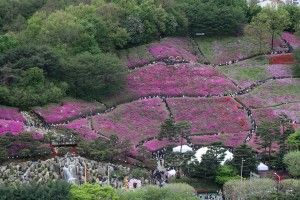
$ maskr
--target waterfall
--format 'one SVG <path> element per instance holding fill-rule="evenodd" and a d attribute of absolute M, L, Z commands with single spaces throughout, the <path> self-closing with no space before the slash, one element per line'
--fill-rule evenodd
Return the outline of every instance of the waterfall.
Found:
<path fill-rule="evenodd" d="M 76 174 L 75 165 L 69 165 L 68 167 L 64 166 L 63 168 L 63 172 L 65 180 L 69 183 L 75 184 L 77 179 L 76 180 L 76 176 L 75 178 Z"/>

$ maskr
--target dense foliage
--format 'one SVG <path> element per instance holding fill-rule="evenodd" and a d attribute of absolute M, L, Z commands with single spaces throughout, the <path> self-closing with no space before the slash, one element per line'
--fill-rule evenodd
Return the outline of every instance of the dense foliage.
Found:
<path fill-rule="evenodd" d="M 207 152 L 201 157 L 201 162 L 197 161 L 196 159 L 187 166 L 187 171 L 189 174 L 189 176 L 196 178 L 215 179 L 216 175 L 217 175 L 217 171 L 221 163 L 224 159 L 226 150 L 220 146 L 219 145 L 215 145 L 208 148 Z"/>
<path fill-rule="evenodd" d="M 283 160 L 284 162 L 287 166 L 287 168 L 290 174 L 295 177 L 300 177 L 300 151 L 292 151 L 285 155 Z"/>
<path fill-rule="evenodd" d="M 98 184 L 71 185 L 66 182 L 62 181 L 57 181 L 42 185 L 35 184 L 33 185 L 5 186 L 0 186 L 0 199 L 3 200 L 33 200 L 40 199 L 71 200 L 158 200 L 162 199 L 167 200 L 196 200 L 197 198 L 194 192 L 194 188 L 186 184 L 170 184 L 165 187 L 161 188 L 154 186 L 147 186 L 140 189 L 133 190 L 127 191 L 123 190 L 116 190 L 109 186 L 101 186 Z"/>
<path fill-rule="evenodd" d="M 10 134 L 2 135 L 0 138 L 0 163 L 4 161 L 8 160 L 8 158 L 30 158 L 28 157 L 35 159 L 45 157 L 51 155 L 51 149 L 49 145 L 45 143 L 45 139 L 38 134 L 40 133 L 31 133 L 27 132 L 29 133 L 23 133 L 17 136 Z"/>
<path fill-rule="evenodd" d="M 255 152 L 249 146 L 245 145 L 241 145 L 240 147 L 236 148 L 233 152 L 233 158 L 231 162 L 234 167 L 239 171 L 240 170 L 242 165 L 243 165 L 243 172 L 242 176 L 245 177 L 249 177 L 250 172 L 256 171 L 256 168 L 258 160 L 257 160 Z"/>
<path fill-rule="evenodd" d="M 108 186 L 101 186 L 98 184 L 84 184 L 79 186 L 75 185 L 72 185 L 70 191 L 70 200 L 99 200 L 119 200 L 119 198 L 116 192 L 112 187 Z"/>
<path fill-rule="evenodd" d="M 157 200 L 161 199 L 168 200 L 183 200 L 181 199 L 190 200 L 196 200 L 197 198 L 195 194 L 194 193 L 194 187 L 193 189 L 190 185 L 179 183 L 181 184 L 169 184 L 166 186 L 162 188 L 160 188 L 156 186 L 147 186 L 140 189 L 129 191 L 120 191 L 118 192 L 121 200 Z"/>
<path fill-rule="evenodd" d="M 125 84 L 125 72 L 115 54 L 117 50 L 151 42 L 167 36 L 179 36 L 194 35 L 199 32 L 208 35 L 235 35 L 243 32 L 243 27 L 247 22 L 261 20 L 268 28 L 263 30 L 274 36 L 284 29 L 296 30 L 299 10 L 291 6 L 287 6 L 277 11 L 271 11 L 267 9 L 262 10 L 253 3 L 248 4 L 243 0 L 190 0 L 184 1 L 180 0 L 168 1 L 142 0 L 57 0 L 53 1 L 47 0 L 37 1 L 39 0 L 19 1 L 3 0 L 0 4 L 0 91 L 4 94 L 0 99 L 0 103 L 25 108 L 36 106 L 58 101 L 67 95 L 90 100 L 102 100 L 104 96 L 113 95 L 121 91 Z M 34 67 L 43 70 L 44 78 L 44 83 L 37 86 L 29 85 L 24 86 L 21 79 L 24 71 Z M 265 35 L 258 33 L 259 37 Z M 286 19 L 289 15 L 291 20 Z"/>
<path fill-rule="evenodd" d="M 0 199 L 3 200 L 22 200 L 27 199 L 25 200 L 47 199 L 64 200 L 69 199 L 69 197 L 70 185 L 67 183 L 63 181 L 58 181 L 54 182 L 50 182 L 46 184 L 42 185 L 37 184 L 31 185 L 25 185 L 27 184 L 22 185 L 6 187 L 4 186 L 0 186 Z"/>

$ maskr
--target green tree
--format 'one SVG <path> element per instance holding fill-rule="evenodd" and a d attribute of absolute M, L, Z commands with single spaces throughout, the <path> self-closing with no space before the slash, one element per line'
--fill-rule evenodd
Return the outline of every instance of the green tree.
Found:
<path fill-rule="evenodd" d="M 193 162 L 189 164 L 188 168 L 189 174 L 191 177 L 200 178 L 211 179 L 215 179 L 217 171 L 221 163 L 224 159 L 226 150 L 220 146 L 218 145 L 214 145 L 216 146 L 210 146 L 207 151 L 206 154 L 202 155 L 201 162 L 195 159 L 194 160 Z"/>
<path fill-rule="evenodd" d="M 0 69 L 7 68 L 11 69 L 13 74 L 19 77 L 23 70 L 26 70 L 33 67 L 37 67 L 41 68 L 45 72 L 47 76 L 54 78 L 59 77 L 60 73 L 61 61 L 61 57 L 50 48 L 46 46 L 28 45 L 24 45 L 18 46 L 15 48 L 13 48 L 5 52 L 4 54 L 0 55 Z"/>
<path fill-rule="evenodd" d="M 166 138 L 171 141 L 174 140 L 175 135 L 177 130 L 176 129 L 175 123 L 173 119 L 171 118 L 169 118 L 165 120 L 164 123 L 161 124 L 160 132 L 158 136 L 158 139 L 161 139 Z"/>
<path fill-rule="evenodd" d="M 17 46 L 18 44 L 18 42 L 15 36 L 13 35 L 6 34 L 4 35 L 0 35 L 0 53 L 3 53 L 8 50 Z"/>
<path fill-rule="evenodd" d="M 42 43 L 44 43 L 59 49 L 65 49 L 73 54 L 79 53 L 85 51 L 98 52 L 98 46 L 95 39 L 93 34 L 93 30 L 89 30 L 85 24 L 81 23 L 82 21 L 75 16 L 67 12 L 61 11 L 56 11 L 50 15 L 47 19 L 43 21 L 40 32 L 38 36 L 38 40 Z"/>
<path fill-rule="evenodd" d="M 274 43 L 274 39 L 278 36 L 280 36 L 283 31 L 289 26 L 290 22 L 289 13 L 284 9 L 280 7 L 281 8 L 275 9 L 270 7 L 266 7 L 268 8 L 265 8 L 251 20 L 256 24 L 264 24 L 264 27 L 268 27 L 267 28 L 271 36 L 272 48 L 273 51 Z"/>
<path fill-rule="evenodd" d="M 222 185 L 227 182 L 227 181 L 236 179 L 240 179 L 240 176 L 238 176 L 238 172 L 237 171 L 233 166 L 225 164 L 226 165 L 219 166 L 216 172 L 216 177 L 215 182 L 221 185 Z"/>
<path fill-rule="evenodd" d="M 225 183 L 223 187 L 223 192 L 226 200 L 227 199 L 253 199 L 262 200 L 267 199 L 271 196 L 270 195 L 276 192 L 276 184 L 274 180 L 268 179 L 258 178 L 260 179 L 246 180 L 241 181 L 239 180 L 231 180 Z"/>
<path fill-rule="evenodd" d="M 246 22 L 245 11 L 244 7 L 239 3 L 242 1 L 208 1 L 190 0 L 185 3 L 184 9 L 187 14 L 190 26 L 190 32 L 194 34 L 199 32 L 208 35 L 233 35 L 237 33 L 241 32 L 242 25 Z"/>
<path fill-rule="evenodd" d="M 260 138 L 261 140 L 260 146 L 265 149 L 265 155 L 267 151 L 268 148 L 268 155 L 270 160 L 272 146 L 274 142 L 278 141 L 278 140 L 280 136 L 280 128 L 279 124 L 277 120 L 271 122 L 267 121 L 262 122 L 258 127 L 256 133 Z"/>
<path fill-rule="evenodd" d="M 57 102 L 61 100 L 65 95 L 66 89 L 67 89 L 67 85 L 63 83 L 61 84 L 55 84 L 45 79 L 42 69 L 35 67 L 28 69 L 22 73 L 19 81 L 14 85 L 10 87 L 6 86 L 0 86 L 0 90 L 4 91 L 3 96 L 1 94 L 0 100 L 3 104 L 7 105 L 20 107 L 24 109 L 27 109 L 34 106 L 44 105 L 50 102 Z"/>
<path fill-rule="evenodd" d="M 300 14 L 300 10 L 299 6 L 291 4 L 285 4 L 285 5 L 281 7 L 286 10 L 289 14 L 290 20 L 291 23 L 289 25 L 286 30 L 290 32 L 295 32 L 297 27 L 298 22 L 299 24 Z"/>
<path fill-rule="evenodd" d="M 294 52 L 294 55 L 296 63 L 294 64 L 293 71 L 294 75 L 298 77 L 300 76 L 300 49 L 296 49 Z"/>
<path fill-rule="evenodd" d="M 287 115 L 282 113 L 279 116 L 277 119 L 280 129 L 280 133 L 278 139 L 279 147 L 279 151 L 276 157 L 276 168 L 282 170 L 286 169 L 285 168 L 285 166 L 283 162 L 283 158 L 284 156 L 287 152 L 288 148 L 287 144 L 287 140 L 290 135 L 295 132 L 293 125 L 291 124 L 291 120 L 289 119 Z"/>
<path fill-rule="evenodd" d="M 99 100 L 102 97 L 113 94 L 117 92 L 122 88 L 125 81 L 125 77 L 126 73 L 125 68 L 121 65 L 120 61 L 116 56 L 109 54 L 101 54 L 93 55 L 89 53 L 83 53 L 67 59 L 63 67 L 63 71 L 62 80 L 65 80 L 70 86 L 70 92 L 73 96 L 81 98 L 90 100 L 95 99 Z"/>
<path fill-rule="evenodd" d="M 119 198 L 116 192 L 112 187 L 108 186 L 101 186 L 98 184 L 84 184 L 79 186 L 77 185 L 72 185 L 70 191 L 70 200 L 115 200 L 119 200 Z"/>
<path fill-rule="evenodd" d="M 300 132 L 299 130 L 294 133 L 288 136 L 287 141 L 287 142 L 289 149 L 294 150 L 300 150 Z"/>
<path fill-rule="evenodd" d="M 174 121 L 171 117 L 170 119 L 166 119 L 164 123 L 161 125 L 160 134 L 159 132 L 158 139 L 160 140 L 164 138 L 167 138 L 169 141 L 176 142 L 180 141 L 181 148 L 180 152 L 182 152 L 183 139 L 188 137 L 191 133 L 191 125 L 189 122 L 185 121 L 183 121 L 176 123 Z"/>
<path fill-rule="evenodd" d="M 239 171 L 241 170 L 242 163 L 243 161 L 243 177 L 248 177 L 250 174 L 250 172 L 255 171 L 258 162 L 255 152 L 248 146 L 244 144 L 234 149 L 233 154 L 233 158 L 231 162 L 234 167 Z"/>
<path fill-rule="evenodd" d="M 79 154 L 85 157 L 87 157 L 94 160 L 103 161 L 112 161 L 118 157 L 125 156 L 126 151 L 128 150 L 130 145 L 128 141 L 120 141 L 117 136 L 113 135 L 112 135 L 109 140 L 104 140 L 99 138 L 92 141 L 86 140 L 79 140 L 77 147 L 77 150 Z"/>
<path fill-rule="evenodd" d="M 265 52 L 268 50 L 262 47 L 266 47 L 269 41 L 270 35 L 269 29 L 267 25 L 258 20 L 253 20 L 252 22 L 245 27 L 244 31 L 245 35 L 251 39 L 256 43 L 258 44 L 259 48 L 259 53 L 261 54 Z"/>
<path fill-rule="evenodd" d="M 295 177 L 300 177 L 300 151 L 292 151 L 285 155 L 283 160 L 287 167 L 289 174 L 290 174 Z"/>

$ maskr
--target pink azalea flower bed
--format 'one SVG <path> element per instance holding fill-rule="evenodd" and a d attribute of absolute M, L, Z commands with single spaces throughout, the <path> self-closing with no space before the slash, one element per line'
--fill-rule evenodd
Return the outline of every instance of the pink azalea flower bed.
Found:
<path fill-rule="evenodd" d="M 21 113 L 20 113 L 18 108 L 8 107 L 0 106 L 0 119 L 11 120 L 22 122 L 26 121 L 25 120 Z"/>
<path fill-rule="evenodd" d="M 192 62 L 197 62 L 198 58 L 197 56 L 192 53 L 192 49 L 190 47 L 191 45 L 187 39 L 183 38 L 167 38 L 163 40 L 162 41 L 150 44 L 149 51 L 153 57 L 157 60 L 168 59 L 170 58 L 178 60 L 184 60 Z"/>
<path fill-rule="evenodd" d="M 259 136 L 256 136 L 255 133 L 247 144 L 248 145 L 253 148 L 256 152 L 261 153 L 265 152 L 265 149 L 260 146 L 261 142 L 261 140 Z M 271 149 L 271 153 L 278 152 L 279 148 L 279 146 L 275 141 L 272 145 Z M 268 147 L 266 151 L 268 154 Z"/>
<path fill-rule="evenodd" d="M 288 32 L 284 32 L 282 35 L 282 38 L 288 43 L 295 49 L 300 47 L 300 37 L 297 37 L 293 34 Z"/>
<path fill-rule="evenodd" d="M 179 142 L 170 142 L 169 140 L 165 139 L 161 140 L 155 139 L 152 140 L 148 141 L 143 144 L 143 145 L 146 149 L 147 150 L 151 152 L 154 152 L 166 147 L 171 146 L 176 146 L 187 144 L 187 141 L 184 139 L 182 139 L 182 143 L 181 143 L 180 139 Z"/>
<path fill-rule="evenodd" d="M 150 137 L 155 137 L 159 132 L 160 128 L 160 124 L 168 117 L 168 113 L 161 99 L 157 98 L 141 100 L 121 105 L 111 112 L 109 113 L 97 115 L 93 116 L 91 126 L 90 125 L 87 118 L 83 118 L 75 120 L 62 127 L 64 127 L 72 130 L 87 139 L 95 139 L 98 137 L 98 133 L 108 137 L 113 134 L 115 134 L 121 139 L 128 139 L 136 145 L 140 141 L 146 139 Z"/>
<path fill-rule="evenodd" d="M 280 80 L 272 80 L 256 88 L 252 91 L 251 92 L 241 96 L 238 96 L 238 99 L 244 103 L 247 106 L 251 108 L 256 108 L 273 106 L 278 105 L 284 103 L 299 101 L 300 101 L 300 79 L 284 79 Z"/>
<path fill-rule="evenodd" d="M 171 98 L 166 100 L 176 121 L 187 121 L 191 122 L 193 134 L 213 134 L 222 132 L 227 133 L 234 133 L 242 131 L 246 131 L 250 129 L 249 120 L 246 113 L 236 101 L 230 97 L 225 97 L 221 98 Z"/>
<path fill-rule="evenodd" d="M 24 129 L 24 123 L 19 121 L 10 120 L 6 120 L 0 119 L 0 135 L 2 135 L 8 133 L 12 133 L 13 135 L 17 135 L 23 131 Z"/>
<path fill-rule="evenodd" d="M 34 109 L 35 114 L 36 113 L 43 118 L 46 123 L 52 123 L 50 124 L 58 123 L 67 122 L 65 121 L 71 120 L 80 116 L 97 112 L 101 112 L 105 110 L 106 108 L 103 104 L 96 102 L 89 102 L 79 101 L 75 100 L 77 101 L 64 101 L 60 104 L 53 104 L 49 105 L 46 107 L 38 107 Z"/>
<path fill-rule="evenodd" d="M 275 120 L 278 116 L 273 110 L 272 108 L 262 108 L 258 109 L 252 109 L 252 113 L 254 118 L 255 119 L 257 124 L 259 125 L 260 124 L 264 121 L 271 121 Z"/>
<path fill-rule="evenodd" d="M 138 69 L 129 74 L 127 80 L 128 88 L 131 92 L 137 96 L 160 95 L 179 96 L 183 95 L 198 96 L 211 95 L 215 95 L 237 91 L 238 88 L 228 79 L 223 75 L 211 67 L 201 65 L 181 64 L 173 66 L 167 66 L 162 63 L 157 63 L 149 66 Z"/>
<path fill-rule="evenodd" d="M 93 130 L 92 129 L 89 125 L 87 118 L 80 118 L 82 119 L 78 119 L 71 122 L 66 125 L 63 125 L 63 127 L 69 129 L 78 134 L 83 138 L 87 139 L 88 140 L 93 140 L 98 138 L 98 134 Z"/>
<path fill-rule="evenodd" d="M 284 65 L 280 64 L 276 64 L 274 65 L 269 65 L 267 69 L 268 74 L 273 77 L 288 77 L 292 76 L 292 70 L 291 65 Z"/>
<path fill-rule="evenodd" d="M 155 98 L 151 99 L 140 100 L 118 106 L 115 110 L 105 114 L 102 114 L 92 117 L 93 121 L 93 126 L 95 130 L 99 133 L 108 137 L 114 134 L 118 136 L 122 140 L 129 140 L 133 145 L 137 145 L 140 141 L 149 138 L 157 136 L 160 130 L 160 126 L 163 121 L 168 118 L 169 114 L 164 104 L 160 98 Z"/>
<path fill-rule="evenodd" d="M 244 132 L 223 134 L 211 135 L 192 136 L 189 138 L 191 139 L 191 143 L 195 145 L 209 145 L 216 142 L 222 142 L 224 146 L 228 147 L 232 147 L 232 148 L 240 146 L 244 141 L 246 139 L 247 135 L 250 132 L 246 131 L 242 131 Z"/>
<path fill-rule="evenodd" d="M 282 113 L 286 114 L 291 120 L 297 123 L 300 123 L 300 102 L 296 103 L 291 103 L 280 106 L 272 107 L 272 111 L 273 110 L 275 115 L 280 115 Z"/>

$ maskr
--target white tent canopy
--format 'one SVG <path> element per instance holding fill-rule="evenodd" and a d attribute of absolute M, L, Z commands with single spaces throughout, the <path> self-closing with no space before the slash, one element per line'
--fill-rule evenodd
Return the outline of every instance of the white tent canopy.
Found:
<path fill-rule="evenodd" d="M 262 162 L 257 166 L 257 170 L 260 171 L 268 171 L 269 169 L 269 167 L 263 163 Z"/>
<path fill-rule="evenodd" d="M 182 145 L 182 146 L 183 147 L 179 146 L 173 148 L 173 152 L 179 152 L 182 151 L 180 152 L 185 153 L 189 151 L 193 151 L 194 150 L 190 147 L 186 145 Z"/>

